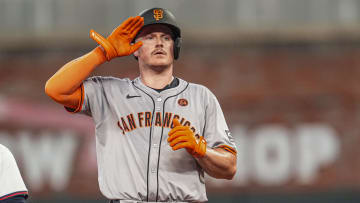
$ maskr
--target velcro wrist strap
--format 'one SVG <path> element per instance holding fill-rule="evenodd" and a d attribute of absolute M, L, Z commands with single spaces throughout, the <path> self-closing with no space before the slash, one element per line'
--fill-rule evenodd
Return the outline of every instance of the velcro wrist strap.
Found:
<path fill-rule="evenodd" d="M 106 53 L 106 57 L 109 62 L 112 58 L 113 58 L 117 56 L 117 53 L 115 49 L 111 44 L 109 41 L 99 34 L 93 30 L 90 30 L 90 37 L 94 40 L 99 44 L 102 46 Z"/>
<path fill-rule="evenodd" d="M 201 157 L 205 156 L 207 144 L 206 141 L 203 136 L 200 136 L 199 142 L 196 148 L 196 150 L 194 150 L 194 154 L 192 154 L 196 157 Z"/>

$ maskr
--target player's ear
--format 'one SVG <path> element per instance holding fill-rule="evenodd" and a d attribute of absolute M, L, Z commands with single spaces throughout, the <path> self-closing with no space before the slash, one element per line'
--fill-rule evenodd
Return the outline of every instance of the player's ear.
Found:
<path fill-rule="evenodd" d="M 133 52 L 133 55 L 136 57 L 140 56 L 139 55 L 139 50 L 135 50 L 137 51 Z"/>
<path fill-rule="evenodd" d="M 139 49 L 138 49 L 134 52 L 133 53 L 134 57 L 136 57 L 136 59 L 139 55 Z M 138 41 L 135 40 L 130 44 L 133 45 Z"/>

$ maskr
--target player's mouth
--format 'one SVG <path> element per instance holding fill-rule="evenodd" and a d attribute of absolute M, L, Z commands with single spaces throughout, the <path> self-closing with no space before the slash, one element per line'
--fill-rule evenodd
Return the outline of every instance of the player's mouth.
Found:
<path fill-rule="evenodd" d="M 166 52 L 162 50 L 156 50 L 152 52 L 152 55 L 166 55 Z"/>

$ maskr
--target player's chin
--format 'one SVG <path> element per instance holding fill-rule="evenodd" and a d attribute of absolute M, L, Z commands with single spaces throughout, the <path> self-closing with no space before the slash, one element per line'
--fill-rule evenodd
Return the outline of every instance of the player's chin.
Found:
<path fill-rule="evenodd" d="M 167 58 L 163 57 L 165 58 L 153 58 L 152 63 L 150 63 L 154 66 L 169 66 L 172 62 L 172 60 L 170 58 L 166 57 Z"/>

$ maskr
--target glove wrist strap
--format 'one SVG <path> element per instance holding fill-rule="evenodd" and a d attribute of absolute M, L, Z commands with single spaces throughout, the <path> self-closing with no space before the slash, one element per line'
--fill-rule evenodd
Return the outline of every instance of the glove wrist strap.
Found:
<path fill-rule="evenodd" d="M 111 44 L 109 41 L 99 34 L 93 30 L 90 30 L 90 37 L 98 43 L 104 49 L 106 53 L 106 57 L 107 61 L 109 61 L 113 58 L 117 56 L 117 53 L 115 49 Z"/>
<path fill-rule="evenodd" d="M 197 146 L 195 150 L 194 151 L 193 156 L 194 156 L 198 158 L 204 157 L 206 153 L 207 142 L 206 141 L 203 136 L 200 136 L 200 138 Z"/>

